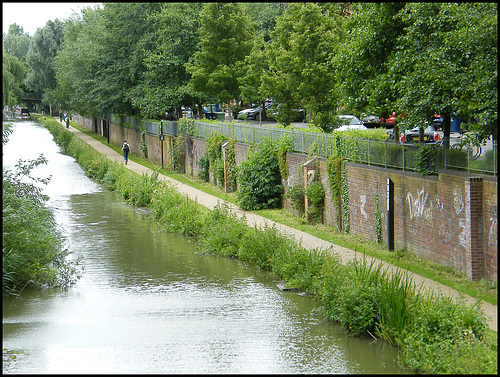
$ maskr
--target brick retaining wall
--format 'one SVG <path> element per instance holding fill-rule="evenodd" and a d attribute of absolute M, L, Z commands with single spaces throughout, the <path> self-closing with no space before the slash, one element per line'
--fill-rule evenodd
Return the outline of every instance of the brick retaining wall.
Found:
<path fill-rule="evenodd" d="M 469 279 L 476 280 L 484 278 L 497 282 L 497 179 L 494 177 L 448 170 L 442 171 L 436 176 L 421 176 L 415 173 L 351 163 L 346 163 L 346 169 L 349 194 L 350 232 L 376 241 L 376 198 L 378 194 L 382 223 L 383 242 L 387 242 L 387 180 L 391 179 L 394 184 L 394 247 L 412 252 L 425 259 L 466 272 Z M 323 218 L 325 224 L 336 227 L 337 210 L 333 203 L 328 180 L 326 159 L 319 157 L 319 176 L 326 194 Z M 135 153 L 140 154 L 142 139 L 140 132 L 117 125 L 109 122 L 110 142 L 121 145 L 125 137 Z M 287 153 L 288 177 L 283 183 L 286 188 L 299 183 L 304 183 L 304 164 L 308 158 L 305 154 Z M 185 173 L 194 176 L 198 174 L 198 159 L 206 154 L 206 140 L 193 138 L 185 160 Z M 145 135 L 149 159 L 161 163 L 161 143 L 158 137 Z M 248 155 L 249 145 L 235 143 L 236 163 L 240 164 Z M 170 166 L 170 149 L 173 142 L 168 136 L 163 143 L 163 160 L 165 166 Z M 89 130 L 93 130 L 93 122 L 78 115 L 79 123 Z M 289 199 L 285 201 L 285 208 L 298 214 L 292 207 Z"/>

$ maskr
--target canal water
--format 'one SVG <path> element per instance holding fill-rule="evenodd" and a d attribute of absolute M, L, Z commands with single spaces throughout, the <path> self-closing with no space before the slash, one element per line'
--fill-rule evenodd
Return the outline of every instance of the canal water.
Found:
<path fill-rule="evenodd" d="M 381 340 L 351 338 L 336 324 L 323 322 L 317 302 L 310 297 L 280 291 L 271 277 L 239 261 L 201 254 L 192 240 L 182 236 L 164 233 L 158 229 L 146 210 L 125 204 L 117 194 L 106 190 L 87 178 L 73 158 L 61 154 L 50 133 L 34 121 L 13 121 L 14 130 L 3 150 L 3 168 L 12 168 L 19 158 L 34 159 L 42 152 L 49 161 L 48 165 L 36 168 L 33 174 L 40 177 L 52 176 L 51 183 L 44 188 L 66 240 L 72 258 L 82 257 L 84 269 L 82 278 L 68 289 L 26 290 L 17 298 L 3 298 L 3 373 L 81 374 L 88 373 L 179 373 L 207 374 L 222 373 L 309 374 L 332 373 L 413 373 L 398 366 L 396 349 Z"/>

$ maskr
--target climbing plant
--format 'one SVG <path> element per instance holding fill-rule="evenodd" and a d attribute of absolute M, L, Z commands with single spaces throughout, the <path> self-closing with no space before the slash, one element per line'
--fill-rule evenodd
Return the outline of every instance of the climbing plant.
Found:
<path fill-rule="evenodd" d="M 327 161 L 327 172 L 329 185 L 332 196 L 332 202 L 336 212 L 336 225 L 339 230 L 343 229 L 342 228 L 342 163 L 344 160 L 344 158 L 340 157 L 336 154 L 332 154 Z"/>
<path fill-rule="evenodd" d="M 382 231 L 382 226 L 381 213 L 379 201 L 379 196 L 377 193 L 375 196 L 375 221 L 376 237 L 377 243 L 381 243 L 383 242 Z"/>
<path fill-rule="evenodd" d="M 221 186 L 224 184 L 224 168 L 222 158 L 222 148 L 221 150 L 222 143 L 227 139 L 224 135 L 213 132 L 207 141 L 207 153 L 209 161 L 209 170 L 212 174 L 214 182 L 214 184 Z"/>
<path fill-rule="evenodd" d="M 234 131 L 228 141 L 228 145 L 226 146 L 225 153 L 226 172 L 228 189 L 231 192 L 236 191 L 237 187 L 238 168 L 236 164 L 236 152 L 234 144 L 235 140 Z"/>
<path fill-rule="evenodd" d="M 286 180 L 288 177 L 288 168 L 286 160 L 286 156 L 287 152 L 293 151 L 293 139 L 288 134 L 284 134 L 276 140 L 276 145 L 277 153 L 279 164 L 279 168 L 282 180 Z"/>

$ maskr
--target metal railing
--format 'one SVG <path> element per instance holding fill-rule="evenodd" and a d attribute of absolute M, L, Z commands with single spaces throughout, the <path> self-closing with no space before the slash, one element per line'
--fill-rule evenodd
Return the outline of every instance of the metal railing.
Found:
<path fill-rule="evenodd" d="M 262 126 L 243 123 L 212 122 L 194 121 L 194 137 L 208 140 L 213 133 L 221 134 L 229 138 L 234 135 L 235 140 L 242 143 L 258 145 L 265 138 L 275 141 L 283 137 L 293 140 L 293 148 L 295 152 L 307 154 L 313 144 L 317 154 L 326 158 L 335 151 L 349 161 L 388 168 L 416 171 L 414 155 L 421 149 L 416 145 L 403 144 L 390 139 L 383 141 L 364 138 L 358 138 L 342 136 L 337 133 L 328 134 L 273 127 Z M 429 170 L 436 172 L 440 169 L 450 169 L 487 174 L 497 177 L 497 141 L 490 141 L 491 145 L 487 148 L 483 147 L 482 154 L 479 158 L 474 157 L 471 150 L 461 151 L 453 148 L 448 149 L 436 145 Z M 119 124 L 124 124 L 128 123 L 138 130 L 142 130 L 152 135 L 168 134 L 176 136 L 178 132 L 177 123 L 172 121 L 146 121 L 129 117 L 120 117 L 113 115 L 107 118 Z"/>

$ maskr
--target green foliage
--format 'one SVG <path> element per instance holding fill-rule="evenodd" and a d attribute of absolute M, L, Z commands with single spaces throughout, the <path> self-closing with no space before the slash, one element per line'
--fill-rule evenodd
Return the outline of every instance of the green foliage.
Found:
<path fill-rule="evenodd" d="M 279 160 L 277 156 L 277 152 L 271 140 L 266 139 L 261 142 L 259 152 L 251 151 L 247 159 L 240 164 L 240 174 L 238 178 L 239 188 L 237 195 L 240 205 L 243 209 L 250 210 L 269 208 L 279 208 L 281 204 L 281 198 L 283 190 L 279 168 Z"/>
<path fill-rule="evenodd" d="M 161 223 L 165 230 L 174 233 L 179 233 L 191 237 L 200 235 L 204 226 L 203 219 L 203 214 L 198 205 L 194 202 L 190 200 L 185 196 L 181 195 L 169 184 L 163 182 L 157 186 L 153 192 L 149 206 L 152 210 L 153 216 Z"/>
<path fill-rule="evenodd" d="M 57 226 L 52 210 L 45 205 L 46 198 L 36 183 L 47 183 L 48 179 L 33 178 L 29 174 L 34 167 L 47 162 L 43 155 L 36 159 L 31 161 L 20 160 L 16 165 L 16 171 L 4 170 L 2 189 L 2 214 L 3 218 L 2 235 L 2 247 L 3 251 L 2 266 L 2 285 L 3 295 L 17 294 L 27 286 L 39 288 L 50 286 L 66 286 L 73 283 L 81 275 L 77 268 L 80 261 L 69 262 L 66 258 L 69 253 L 64 247 L 64 239 Z"/>
<path fill-rule="evenodd" d="M 213 175 L 214 183 L 220 186 L 224 185 L 224 169 L 222 157 L 222 143 L 227 139 L 224 135 L 213 132 L 207 141 L 207 153 L 209 161 L 209 169 Z"/>
<path fill-rule="evenodd" d="M 281 104 L 276 120 L 288 126 L 292 121 L 293 109 L 305 108 L 316 116 L 318 121 L 325 122 L 329 118 L 324 116 L 335 110 L 337 102 L 334 89 L 336 78 L 331 65 L 330 54 L 335 52 L 342 41 L 344 32 L 340 27 L 340 20 L 336 12 L 336 4 L 321 5 L 310 3 L 291 3 L 285 10 L 282 16 L 277 20 L 275 29 L 269 42 L 265 44 L 264 53 L 268 68 L 263 71 L 261 91 L 272 98 L 274 102 Z"/>
<path fill-rule="evenodd" d="M 23 27 L 18 25 L 14 23 L 10 25 L 7 33 L 3 39 L 3 45 L 7 53 L 11 56 L 15 57 L 20 60 L 23 60 L 28 52 L 31 38 L 28 33 L 25 33 Z"/>
<path fill-rule="evenodd" d="M 20 103 L 23 95 L 22 87 L 25 74 L 25 69 L 23 65 L 17 57 L 9 55 L 4 46 L 3 51 L 3 86 L 2 105 L 3 107 L 7 106 L 11 107 Z"/>
<path fill-rule="evenodd" d="M 180 110 L 181 105 L 191 105 L 195 103 L 203 102 L 203 94 L 192 89 L 189 84 L 190 76 L 186 70 L 185 64 L 193 60 L 193 53 L 197 50 L 199 41 L 199 16 L 203 3 L 161 3 L 159 11 L 153 11 L 148 15 L 148 19 L 152 24 L 152 28 L 144 39 L 151 45 L 143 54 L 144 73 L 143 78 L 135 89 L 132 98 L 132 102 L 135 107 L 141 109 L 141 114 L 149 118 L 164 119 L 166 111 L 175 109 Z"/>
<path fill-rule="evenodd" d="M 67 130 L 58 122 L 52 118 L 48 118 L 44 124 L 46 128 L 50 131 L 54 138 L 54 140 L 62 149 L 64 153 L 68 153 L 69 146 L 74 137 L 73 133 Z"/>
<path fill-rule="evenodd" d="M 436 166 L 436 158 L 437 154 L 435 150 L 433 145 L 426 145 L 422 146 L 418 146 L 418 152 L 414 154 L 415 168 L 418 173 L 423 176 L 432 174 L 437 171 Z"/>
<path fill-rule="evenodd" d="M 304 185 L 300 183 L 292 186 L 288 187 L 286 193 L 286 197 L 290 199 L 292 207 L 300 212 L 300 214 L 304 214 L 305 208 L 305 190 L 303 186 Z"/>
<path fill-rule="evenodd" d="M 234 132 L 229 139 L 225 151 L 225 160 L 227 181 L 227 185 L 229 192 L 236 191 L 237 187 L 238 168 L 236 164 L 236 152 L 234 144 L 235 142 Z"/>
<path fill-rule="evenodd" d="M 177 122 L 178 132 L 179 134 L 185 136 L 195 136 L 196 131 L 195 124 L 195 120 L 192 118 L 182 118 Z"/>
<path fill-rule="evenodd" d="M 381 243 L 383 242 L 382 229 L 382 214 L 380 209 L 379 196 L 377 193 L 375 196 L 375 225 L 376 237 L 377 243 Z"/>
<path fill-rule="evenodd" d="M 209 182 L 209 159 L 207 155 L 204 155 L 199 158 L 198 163 L 198 178 L 204 182 Z"/>
<path fill-rule="evenodd" d="M 203 248 L 206 252 L 231 257 L 237 257 L 241 241 L 247 231 L 246 217 L 240 217 L 230 210 L 226 204 L 222 203 L 216 207 L 205 217 L 201 242 Z"/>
<path fill-rule="evenodd" d="M 253 27 L 248 16 L 244 13 L 241 3 L 205 3 L 200 13 L 199 24 L 200 48 L 194 54 L 193 61 L 185 64 L 187 72 L 191 74 L 190 87 L 226 102 L 239 97 L 239 91 L 238 78 L 244 74 L 241 68 L 244 59 L 251 49 Z"/>
<path fill-rule="evenodd" d="M 123 198 L 132 204 L 139 206 L 148 206 L 152 199 L 154 192 L 159 188 L 158 171 L 155 171 L 150 177 L 145 173 L 138 178 L 133 179 L 127 174 L 121 175 L 117 180 L 116 185 L 118 190 L 122 192 Z"/>
<path fill-rule="evenodd" d="M 316 180 L 307 186 L 305 192 L 306 197 L 309 201 L 309 205 L 307 211 L 307 217 L 310 222 L 316 222 L 321 221 L 325 195 L 325 191 L 320 181 Z"/>
<path fill-rule="evenodd" d="M 345 159 L 334 153 L 327 158 L 327 172 L 330 191 L 332 195 L 332 201 L 336 211 L 337 228 L 345 232 L 349 232 L 349 209 L 348 188 L 345 167 Z M 336 150 L 340 150 L 342 147 L 340 144 L 342 139 L 336 138 L 337 143 Z"/>
<path fill-rule="evenodd" d="M 238 251 L 238 257 L 242 260 L 250 262 L 253 265 L 255 265 L 264 270 L 271 271 L 273 267 L 273 257 L 279 249 L 283 247 L 283 237 L 276 228 L 265 225 L 266 226 L 250 228 L 242 237 Z"/>
<path fill-rule="evenodd" d="M 276 140 L 276 144 L 277 154 L 279 161 L 279 166 L 280 174 L 283 180 L 286 180 L 288 177 L 288 169 L 287 162 L 286 158 L 287 152 L 293 152 L 293 138 L 286 134 L 284 134 Z"/>
<path fill-rule="evenodd" d="M 30 68 L 27 73 L 25 80 L 26 86 L 31 90 L 37 93 L 43 94 L 49 90 L 55 89 L 56 85 L 56 73 L 54 69 L 54 61 L 55 57 L 62 45 L 64 37 L 64 23 L 58 19 L 54 21 L 49 20 L 44 27 L 37 30 L 31 39 L 30 46 L 26 56 L 26 62 Z"/>

